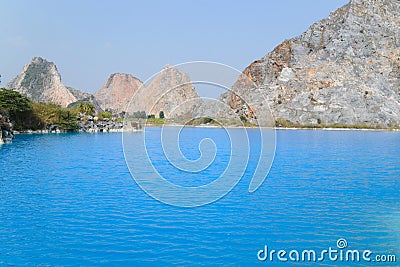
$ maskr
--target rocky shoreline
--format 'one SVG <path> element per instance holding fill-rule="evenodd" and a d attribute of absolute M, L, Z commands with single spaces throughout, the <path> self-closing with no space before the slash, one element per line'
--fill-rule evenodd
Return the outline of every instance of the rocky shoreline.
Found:
<path fill-rule="evenodd" d="M 80 130 L 74 131 L 66 131 L 60 130 L 50 131 L 45 129 L 43 130 L 36 130 L 12 131 L 12 138 L 7 141 L 0 140 L 0 144 L 10 142 L 14 139 L 16 135 L 23 134 L 50 134 L 73 133 L 115 133 L 134 132 L 138 132 L 143 131 L 143 129 L 129 128 L 123 128 L 119 129 L 109 129 L 102 131 L 99 129 L 92 129 L 84 131 Z M 290 130 L 294 131 L 299 130 L 307 130 L 311 131 L 315 130 L 328 131 L 376 131 L 383 132 L 385 131 L 400 132 L 400 129 L 396 129 L 384 128 L 380 129 L 362 128 L 333 128 L 329 127 L 325 128 L 312 128 L 290 127 L 272 127 L 272 129 L 277 130 L 284 130 L 282 131 Z M 221 126 L 197 126 L 189 125 L 185 127 L 202 128 L 211 128 L 209 129 L 224 128 Z M 181 127 L 185 125 L 181 125 L 174 124 L 172 125 L 166 125 L 166 127 Z M 163 127 L 156 125 L 148 125 L 145 127 Z M 226 128 L 243 128 L 236 126 L 227 126 Z M 243 127 L 249 129 L 254 129 L 254 127 Z M 263 128 L 269 128 L 267 127 L 260 127 Z"/>
<path fill-rule="evenodd" d="M 13 134 L 49 134 L 56 133 L 54 134 L 65 133 L 100 133 L 123 132 L 130 132 L 141 131 L 142 125 L 137 122 L 133 121 L 118 121 L 114 119 L 106 119 L 100 120 L 96 117 L 86 116 L 85 119 L 78 122 L 78 129 L 74 130 L 66 130 L 61 128 L 57 125 L 52 125 L 46 128 L 48 129 L 33 130 L 29 129 L 20 131 L 13 131 Z"/>
<path fill-rule="evenodd" d="M 12 129 L 12 123 L 11 123 L 9 118 L 0 114 L 0 144 L 11 142 L 14 138 L 14 133 Z"/>
<path fill-rule="evenodd" d="M 22 134 L 49 134 L 72 133 L 113 133 L 132 132 L 143 131 L 142 127 L 162 127 L 163 125 L 144 124 L 137 121 L 117 121 L 114 119 L 110 119 L 98 120 L 98 118 L 89 116 L 85 118 L 85 122 L 82 121 L 78 123 L 79 129 L 75 130 L 66 130 L 62 129 L 56 125 L 52 125 L 46 128 L 48 129 L 34 130 L 28 130 L 18 131 L 12 130 L 12 124 L 5 117 L 0 117 L 0 122 L 3 121 L 0 133 L 0 144 L 11 142 L 15 137 L 15 135 Z M 267 128 L 277 130 L 314 130 L 337 131 L 391 131 L 400 132 L 400 129 L 396 128 L 366 128 L 352 127 L 350 125 L 345 127 L 288 127 L 265 127 Z M 198 128 L 243 128 L 240 126 L 235 126 L 205 125 L 185 125 L 177 123 L 167 123 L 163 126 L 170 127 L 184 127 L 182 126 Z M 258 128 L 256 127 L 242 126 L 247 129 Z"/>

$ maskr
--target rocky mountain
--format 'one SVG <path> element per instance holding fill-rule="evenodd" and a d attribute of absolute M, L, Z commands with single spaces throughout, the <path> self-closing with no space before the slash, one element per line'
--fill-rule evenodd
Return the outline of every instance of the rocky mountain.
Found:
<path fill-rule="evenodd" d="M 226 93 L 220 98 L 231 106 L 236 112 L 252 119 L 254 110 L 262 108 L 261 99 L 266 98 L 275 118 L 301 124 L 362 124 L 374 126 L 383 126 L 400 125 L 400 0 L 351 0 L 348 4 L 331 13 L 329 17 L 314 24 L 300 36 L 285 41 L 265 56 L 249 65 L 232 88 L 235 93 Z"/>
<path fill-rule="evenodd" d="M 14 89 L 22 94 L 27 96 L 30 99 L 37 102 L 49 102 L 61 105 L 62 106 L 66 106 L 71 103 L 77 101 L 77 99 L 65 85 L 61 81 L 61 77 L 55 64 L 39 57 L 36 57 L 31 60 L 29 64 L 25 65 L 21 73 L 6 85 L 6 89 Z"/>
<path fill-rule="evenodd" d="M 132 97 L 138 90 L 143 84 L 140 80 L 136 78 L 129 74 L 113 73 L 107 80 L 102 87 L 94 95 L 103 110 L 110 110 L 114 113 L 119 113 L 126 110 L 128 104 Z"/>
<path fill-rule="evenodd" d="M 82 100 L 88 98 L 89 98 L 93 95 L 92 94 L 70 87 L 67 86 L 67 88 L 77 100 Z"/>
<path fill-rule="evenodd" d="M 173 118 L 189 116 L 199 104 L 201 100 L 189 78 L 186 74 L 180 72 L 177 68 L 168 65 L 146 85 L 135 95 L 129 107 L 129 112 L 144 111 L 148 114 L 153 114 L 157 117 L 162 110 L 167 118 Z"/>
<path fill-rule="evenodd" d="M 191 102 L 187 104 L 187 100 L 192 99 L 200 100 L 196 91 L 188 76 L 178 71 L 176 68 L 166 67 L 145 87 L 141 81 L 129 74 L 117 73 L 112 74 L 95 94 L 90 94 L 64 85 L 61 81 L 61 77 L 55 64 L 39 57 L 35 57 L 23 69 L 21 73 L 7 84 L 5 88 L 14 89 L 23 94 L 33 101 L 40 102 L 47 102 L 72 107 L 79 105 L 80 102 L 87 102 L 93 104 L 97 111 L 109 110 L 114 114 L 125 112 L 145 111 L 148 114 L 153 114 L 158 116 L 160 111 L 164 111 L 166 117 L 174 117 L 181 116 L 193 111 L 193 109 L 197 104 Z M 128 106 L 133 96 L 135 96 L 129 109 Z"/>

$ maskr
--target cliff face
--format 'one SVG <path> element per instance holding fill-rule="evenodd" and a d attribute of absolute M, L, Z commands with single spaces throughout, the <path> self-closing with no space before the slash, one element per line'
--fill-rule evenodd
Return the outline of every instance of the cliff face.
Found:
<path fill-rule="evenodd" d="M 142 111 L 146 111 L 147 114 L 153 114 L 158 117 L 160 111 L 164 111 L 165 117 L 172 118 L 181 117 L 192 113 L 194 109 L 198 106 L 201 100 L 189 78 L 186 74 L 182 73 L 177 69 L 173 67 L 166 66 L 162 71 L 151 80 L 149 84 L 135 95 L 129 108 L 129 112 Z"/>
<path fill-rule="evenodd" d="M 84 100 L 82 99 L 88 98 L 92 96 L 92 94 L 70 87 L 67 86 L 67 88 L 75 98 L 79 100 Z"/>
<path fill-rule="evenodd" d="M 37 102 L 49 102 L 60 105 L 64 107 L 71 103 L 76 101 L 77 99 L 67 88 L 61 81 L 61 77 L 54 63 L 39 57 L 34 57 L 29 64 L 25 65 L 21 73 L 6 85 L 6 89 L 14 89 L 22 94 L 27 96 L 30 99 Z"/>
<path fill-rule="evenodd" d="M 223 94 L 221 98 L 239 113 L 251 118 L 251 110 L 260 108 L 260 99 L 266 98 L 275 117 L 303 124 L 332 123 L 378 125 L 384 126 L 400 125 L 400 0 L 352 0 L 350 3 L 332 13 L 329 17 L 314 24 L 300 36 L 283 42 L 267 55 L 249 65 L 243 72 L 233 87 L 233 91 L 244 98 L 244 101 L 232 93 Z M 250 110 L 243 102 L 250 103 Z"/>
<path fill-rule="evenodd" d="M 136 78 L 129 74 L 116 73 L 111 75 L 100 89 L 94 95 L 103 110 L 110 110 L 115 113 L 119 113 L 126 110 L 128 104 L 132 97 L 138 90 L 143 84 L 140 80 Z"/>

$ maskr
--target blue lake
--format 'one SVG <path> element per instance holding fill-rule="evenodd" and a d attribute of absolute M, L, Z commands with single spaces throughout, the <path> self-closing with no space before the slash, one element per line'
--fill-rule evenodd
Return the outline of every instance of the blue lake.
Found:
<path fill-rule="evenodd" d="M 269 249 L 290 251 L 312 249 L 319 251 L 332 247 L 337 249 L 337 240 L 342 237 L 348 242 L 348 249 L 371 250 L 374 255 L 397 255 L 397 263 L 322 261 L 314 263 L 300 262 L 296 266 L 366 266 L 400 266 L 400 132 L 359 131 L 277 130 L 276 135 L 276 154 L 269 176 L 255 193 L 247 193 L 251 177 L 249 173 L 257 162 L 250 159 L 249 168 L 235 188 L 223 198 L 211 204 L 195 208 L 181 208 L 164 204 L 148 196 L 132 179 L 124 158 L 121 133 L 81 134 L 18 135 L 13 143 L 0 145 L 0 266 L 46 266 L 101 265 L 170 266 L 216 265 L 237 266 L 291 266 L 293 262 L 279 262 L 276 257 L 272 260 L 260 261 L 256 255 L 267 245 Z M 212 167 L 197 175 L 195 179 L 172 181 L 178 184 L 194 186 L 211 182 L 226 165 L 225 152 L 230 150 L 223 141 Z M 181 140 L 182 152 L 194 160 L 200 155 L 198 149 L 191 151 L 193 136 L 209 134 L 216 138 L 225 138 L 223 129 L 201 129 L 193 128 L 188 130 Z M 149 154 L 164 175 L 174 174 L 174 170 L 156 149 L 158 140 L 155 136 Z M 150 132 L 156 136 L 161 128 L 153 128 Z M 137 138 L 141 133 L 133 133 L 126 138 Z"/>

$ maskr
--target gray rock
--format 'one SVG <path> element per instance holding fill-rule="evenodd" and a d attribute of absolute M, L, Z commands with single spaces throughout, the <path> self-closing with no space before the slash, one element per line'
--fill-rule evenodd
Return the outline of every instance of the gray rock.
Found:
<path fill-rule="evenodd" d="M 61 77 L 55 64 L 39 57 L 34 57 L 29 64 L 25 65 L 21 73 L 6 85 L 6 89 L 14 89 L 22 94 L 27 96 L 30 99 L 36 102 L 48 102 L 60 105 L 64 107 L 73 102 L 77 101 L 77 99 L 65 85 L 61 81 Z"/>
<path fill-rule="evenodd" d="M 244 101 L 237 98 L 230 91 L 221 97 L 230 107 L 249 118 L 253 115 L 244 109 L 245 102 L 253 109 L 260 108 L 260 99 L 267 98 L 274 117 L 302 124 L 315 124 L 319 122 L 327 124 L 341 123 L 346 124 L 358 124 L 387 126 L 400 125 L 400 1 L 392 0 L 352 0 L 350 3 L 332 13 L 329 17 L 314 24 L 300 36 L 283 42 L 260 60 L 254 62 L 244 70 L 245 77 L 240 77 L 233 87 L 235 93 L 244 97 Z"/>

